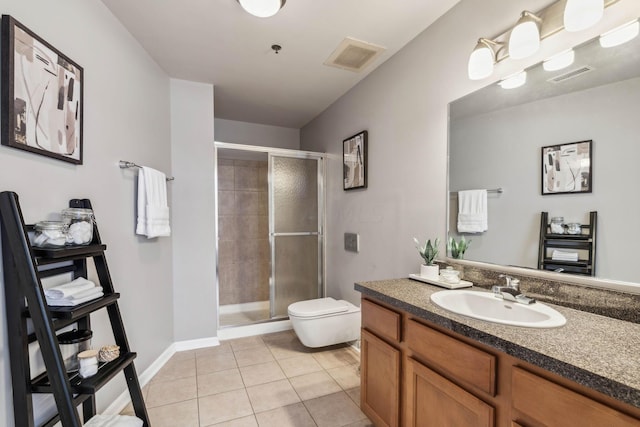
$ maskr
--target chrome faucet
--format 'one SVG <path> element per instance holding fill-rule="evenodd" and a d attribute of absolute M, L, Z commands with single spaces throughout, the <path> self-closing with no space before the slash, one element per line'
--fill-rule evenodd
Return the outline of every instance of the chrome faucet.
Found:
<path fill-rule="evenodd" d="M 502 274 L 498 277 L 506 279 L 506 286 L 494 285 L 492 288 L 495 297 L 504 299 L 504 300 L 526 304 L 531 304 L 536 302 L 535 299 L 526 296 L 520 292 L 519 287 L 519 279 L 514 278 L 508 275 Z"/>

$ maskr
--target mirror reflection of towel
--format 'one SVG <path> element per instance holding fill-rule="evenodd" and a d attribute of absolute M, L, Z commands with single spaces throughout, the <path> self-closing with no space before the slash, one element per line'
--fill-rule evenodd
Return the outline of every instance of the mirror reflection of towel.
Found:
<path fill-rule="evenodd" d="M 459 233 L 480 233 L 488 230 L 487 189 L 473 190 L 458 191 L 458 215 L 457 228 Z"/>

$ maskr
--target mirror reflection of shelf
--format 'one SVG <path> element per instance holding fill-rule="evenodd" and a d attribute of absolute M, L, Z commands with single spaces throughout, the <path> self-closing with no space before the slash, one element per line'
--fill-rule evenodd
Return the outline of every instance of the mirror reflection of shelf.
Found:
<path fill-rule="evenodd" d="M 581 224 L 581 234 L 565 234 L 551 233 L 548 212 L 541 212 L 540 239 L 539 244 L 538 267 L 541 270 L 569 273 L 591 276 L 595 276 L 596 268 L 596 234 L 597 212 L 593 211 L 589 213 L 589 224 Z M 559 259 L 549 255 L 549 251 L 561 251 Z M 574 254 L 579 254 L 576 260 L 567 258 Z"/>

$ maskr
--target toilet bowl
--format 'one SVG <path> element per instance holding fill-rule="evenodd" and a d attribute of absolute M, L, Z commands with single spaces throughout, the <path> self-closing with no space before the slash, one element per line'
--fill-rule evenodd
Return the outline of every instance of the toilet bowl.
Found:
<path fill-rule="evenodd" d="M 327 346 L 356 340 L 360 339 L 361 309 L 349 302 L 328 297 L 297 302 L 288 306 L 288 314 L 295 332 L 303 345 L 314 348 Z"/>

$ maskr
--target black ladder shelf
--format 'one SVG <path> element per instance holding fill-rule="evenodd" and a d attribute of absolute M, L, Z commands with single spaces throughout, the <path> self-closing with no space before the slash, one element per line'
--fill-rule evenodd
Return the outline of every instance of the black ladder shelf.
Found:
<path fill-rule="evenodd" d="M 596 210 L 589 213 L 589 224 L 581 224 L 581 234 L 559 234 L 551 233 L 548 212 L 541 212 L 541 218 L 538 263 L 538 269 L 590 276 L 595 276 L 596 270 L 596 236 L 597 214 Z M 560 249 L 566 249 L 579 250 L 587 256 L 577 261 L 553 260 L 548 251 L 555 248 Z"/>
<path fill-rule="evenodd" d="M 0 210 L 7 324 L 9 333 L 9 346 L 12 380 L 15 426 L 20 427 L 35 427 L 32 400 L 33 393 L 49 393 L 53 395 L 57 408 L 57 414 L 40 426 L 50 427 L 60 421 L 63 427 L 82 427 L 78 407 L 82 404 L 82 418 L 85 423 L 96 413 L 95 395 L 98 390 L 120 372 L 124 373 L 136 416 L 142 420 L 145 426 L 150 426 L 148 416 L 134 365 L 135 353 L 130 350 L 118 304 L 119 294 L 114 291 L 105 256 L 106 246 L 102 244 L 98 230 L 95 224 L 93 241 L 86 246 L 46 250 L 32 247 L 27 232 L 33 227 L 25 225 L 16 192 L 0 192 Z M 90 314 L 103 308 L 107 310 L 115 341 L 120 348 L 120 356 L 115 360 L 100 366 L 97 374 L 84 380 L 75 373 L 67 373 L 55 331 L 76 323 L 79 329 L 90 329 Z M 104 292 L 104 297 L 73 307 L 51 307 L 47 305 L 41 282 L 42 278 L 73 272 L 73 278 L 87 277 L 87 262 L 89 258 L 93 259 L 99 282 Z M 29 361 L 29 344 L 38 341 L 46 371 L 40 375 L 32 378 Z M 91 208 L 90 200 L 70 200 L 70 207 Z M 27 321 L 30 317 L 34 333 L 28 334 Z"/>

